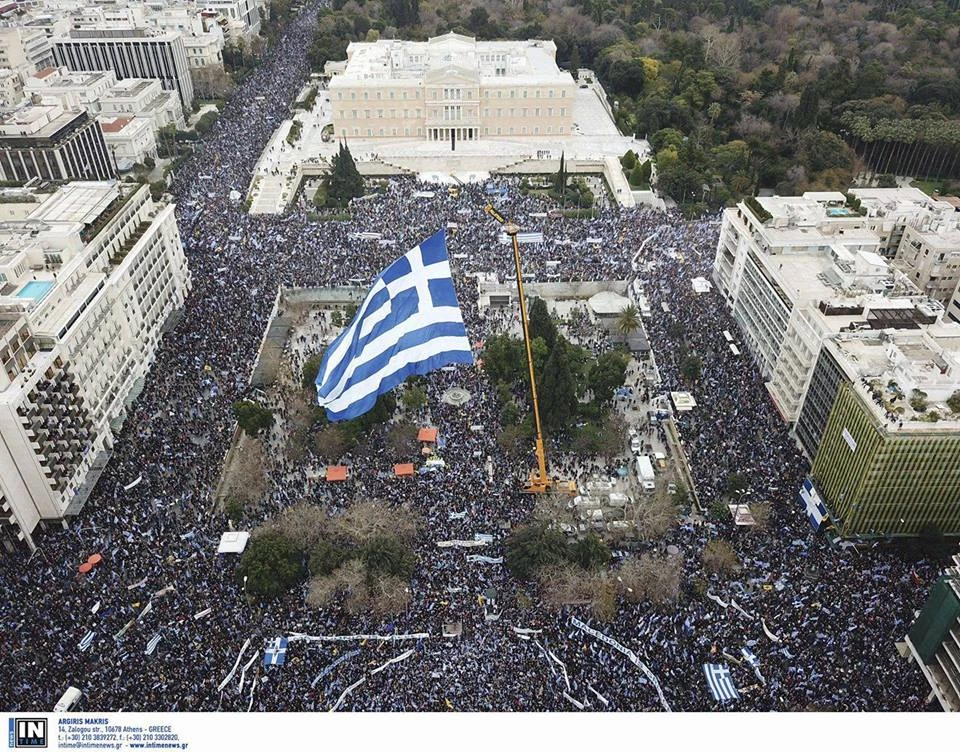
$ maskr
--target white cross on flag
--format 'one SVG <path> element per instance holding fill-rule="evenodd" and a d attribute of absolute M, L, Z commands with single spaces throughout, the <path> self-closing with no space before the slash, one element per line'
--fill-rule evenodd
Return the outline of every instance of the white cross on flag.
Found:
<path fill-rule="evenodd" d="M 263 664 L 266 667 L 273 665 L 284 665 L 288 642 L 287 638 L 279 637 L 280 638 L 269 639 L 265 640 L 265 646 Z"/>

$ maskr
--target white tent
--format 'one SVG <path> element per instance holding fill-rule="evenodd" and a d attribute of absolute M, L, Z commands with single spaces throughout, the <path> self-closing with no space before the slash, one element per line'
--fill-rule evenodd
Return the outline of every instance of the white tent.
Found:
<path fill-rule="evenodd" d="M 234 553 L 241 553 L 244 551 L 251 533 L 244 531 L 237 532 L 227 532 L 222 535 L 218 548 L 217 554 Z"/>

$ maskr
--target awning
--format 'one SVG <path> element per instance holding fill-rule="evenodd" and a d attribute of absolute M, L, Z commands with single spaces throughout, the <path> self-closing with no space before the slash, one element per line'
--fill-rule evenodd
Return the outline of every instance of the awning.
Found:
<path fill-rule="evenodd" d="M 346 481 L 348 472 L 347 466 L 328 466 L 326 474 L 326 480 L 330 482 L 339 481 Z"/>
<path fill-rule="evenodd" d="M 437 439 L 438 432 L 436 428 L 424 427 L 418 431 L 418 442 L 435 443 Z"/>
<path fill-rule="evenodd" d="M 397 477 L 412 476 L 415 474 L 414 465 L 411 463 L 394 464 L 394 472 Z"/>

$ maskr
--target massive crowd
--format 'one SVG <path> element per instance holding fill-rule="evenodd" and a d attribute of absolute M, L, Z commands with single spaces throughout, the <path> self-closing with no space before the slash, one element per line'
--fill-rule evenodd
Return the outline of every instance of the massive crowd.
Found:
<path fill-rule="evenodd" d="M 558 614 L 534 602 L 521 609 L 516 598 L 518 585 L 500 564 L 467 561 L 463 548 L 437 548 L 437 540 L 494 536 L 484 555 L 500 556 L 506 527 L 525 520 L 534 502 L 516 491 L 530 465 L 509 460 L 496 448 L 496 399 L 481 370 L 465 368 L 428 377 L 430 413 L 444 435 L 446 470 L 401 481 L 385 476 L 393 461 L 375 443 L 351 457 L 349 483 L 318 487 L 290 466 L 272 472 L 264 515 L 305 499 L 338 508 L 356 495 L 414 504 L 426 519 L 408 610 L 388 620 L 306 607 L 301 595 L 249 605 L 235 577 L 236 557 L 215 555 L 226 520 L 211 499 L 233 428 L 231 403 L 249 393 L 248 378 L 278 287 L 367 281 L 398 254 L 452 221 L 458 225 L 447 237 L 470 338 L 481 339 L 503 322 L 477 312 L 474 271 L 511 276 L 512 258 L 498 241 L 499 227 L 483 213 L 484 186 L 467 186 L 457 198 L 440 189 L 419 198 L 413 178 L 395 178 L 376 199 L 354 202 L 349 223 L 313 223 L 301 205 L 280 216 L 252 217 L 228 197 L 231 190 L 244 192 L 261 149 L 284 118 L 307 73 L 305 53 L 317 19 L 310 7 L 286 30 L 267 58 L 237 89 L 215 126 L 177 173 L 170 187 L 194 281 L 183 319 L 164 339 L 148 382 L 116 443 L 115 453 L 81 516 L 64 529 L 38 535 L 39 549 L 29 560 L 7 557 L 0 564 L 1 618 L 6 638 L 0 644 L 0 706 L 10 711 L 49 710 L 68 684 L 82 688 L 88 710 L 326 710 L 354 681 L 367 677 L 339 706 L 344 710 L 572 710 L 575 702 L 595 710 L 656 710 L 661 704 L 649 680 L 624 656 L 571 626 L 570 616 L 591 621 L 586 607 L 573 606 Z M 508 191 L 498 208 L 527 229 L 544 231 L 545 243 L 524 247 L 525 270 L 543 280 L 550 260 L 562 280 L 629 279 L 637 263 L 656 314 L 646 322 L 665 391 L 679 386 L 677 329 L 704 361 L 695 410 L 677 418 L 702 502 L 716 500 L 731 471 L 745 476 L 755 496 L 772 500 L 776 516 L 769 532 L 741 536 L 726 523 L 683 523 L 662 542 L 683 552 L 686 578 L 704 577 L 699 555 L 708 537 L 730 535 L 744 567 L 733 583 L 715 576 L 708 585 L 716 599 L 684 596 L 674 610 L 653 611 L 648 604 L 622 605 L 614 622 L 592 625 L 633 650 L 655 675 L 672 710 L 716 710 L 701 669 L 749 646 L 759 659 L 764 684 L 748 668 L 731 664 L 742 699 L 725 707 L 740 709 L 918 710 L 926 693 L 921 676 L 895 650 L 924 594 L 914 578 L 927 582 L 936 574 L 931 564 L 909 565 L 876 550 L 836 550 L 812 534 L 795 498 L 805 465 L 770 403 L 755 367 L 730 353 L 720 332 L 737 330 L 716 293 L 693 294 L 690 278 L 708 275 L 719 228 L 715 217 L 688 223 L 676 214 L 610 209 L 593 221 L 548 219 L 506 179 Z M 247 638 L 258 649 L 265 639 L 296 632 L 318 635 L 386 633 L 429 632 L 417 642 L 290 643 L 285 666 L 262 669 L 258 660 L 219 691 Z M 463 408 L 444 404 L 439 396 L 452 385 L 466 388 L 473 397 Z M 96 551 L 105 562 L 86 578 L 77 577 L 77 564 Z M 374 675 L 367 671 L 412 647 L 414 655 Z M 443 623 L 463 621 L 461 638 L 441 638 Z M 396 245 L 355 237 L 373 229 Z M 477 600 L 489 588 L 497 590 L 495 607 Z M 162 639 L 149 656 L 145 646 L 157 634 Z M 483 618 L 487 609 L 501 612 L 494 622 Z"/>

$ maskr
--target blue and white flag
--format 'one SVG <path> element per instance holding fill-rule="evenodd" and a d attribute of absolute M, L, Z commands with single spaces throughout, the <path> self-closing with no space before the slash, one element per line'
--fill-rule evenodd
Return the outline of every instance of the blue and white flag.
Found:
<path fill-rule="evenodd" d="M 83 652 L 90 648 L 94 639 L 96 633 L 93 631 L 88 631 L 80 641 L 78 645 L 80 651 Z"/>
<path fill-rule="evenodd" d="M 711 694 L 716 701 L 721 702 L 735 701 L 739 699 L 739 694 L 736 687 L 733 682 L 729 668 L 719 664 L 704 664 L 703 668 Z"/>
<path fill-rule="evenodd" d="M 265 645 L 263 661 L 263 665 L 266 667 L 273 665 L 284 665 L 288 642 L 287 638 L 280 637 L 277 638 L 265 640 Z"/>
<path fill-rule="evenodd" d="M 808 478 L 804 480 L 799 493 L 799 499 L 805 506 L 809 522 L 811 526 L 815 531 L 819 530 L 823 519 L 827 516 L 828 512 L 817 490 L 814 486 L 811 480 Z"/>
<path fill-rule="evenodd" d="M 352 322 L 327 349 L 316 379 L 318 404 L 326 409 L 328 418 L 334 422 L 351 419 L 370 411 L 378 396 L 391 390 L 413 375 L 422 375 L 448 365 L 474 362 L 451 276 L 444 234 L 441 230 L 417 246 L 389 266 L 377 277 Z"/>
<path fill-rule="evenodd" d="M 752 651 L 749 647 L 741 647 L 741 653 L 746 663 L 753 670 L 759 681 L 765 685 L 766 684 L 765 680 L 760 671 L 760 660 Z"/>
<path fill-rule="evenodd" d="M 145 655 L 152 655 L 162 638 L 162 634 L 158 634 L 153 637 L 149 640 L 145 650 Z"/>

